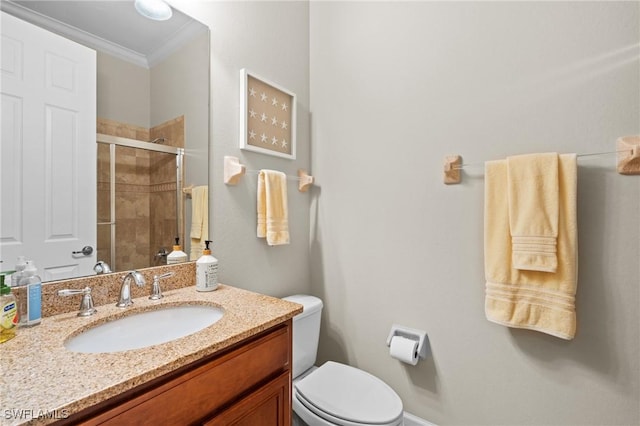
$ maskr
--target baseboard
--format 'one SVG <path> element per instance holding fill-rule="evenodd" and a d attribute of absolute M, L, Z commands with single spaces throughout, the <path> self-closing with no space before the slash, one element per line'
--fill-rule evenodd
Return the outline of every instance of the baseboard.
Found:
<path fill-rule="evenodd" d="M 414 415 L 405 411 L 403 414 L 404 426 L 437 426 L 437 425 Z"/>

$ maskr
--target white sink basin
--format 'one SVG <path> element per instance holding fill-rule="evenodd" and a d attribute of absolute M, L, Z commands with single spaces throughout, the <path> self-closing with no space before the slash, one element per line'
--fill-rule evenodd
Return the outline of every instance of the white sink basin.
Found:
<path fill-rule="evenodd" d="M 224 313 L 223 309 L 211 306 L 198 305 L 180 306 L 172 306 L 135 314 L 99 325 L 89 329 L 74 337 L 67 339 L 64 344 L 65 348 L 71 351 L 86 353 L 106 353 L 123 351 L 142 348 L 168 342 L 197 332 L 220 320 Z"/>

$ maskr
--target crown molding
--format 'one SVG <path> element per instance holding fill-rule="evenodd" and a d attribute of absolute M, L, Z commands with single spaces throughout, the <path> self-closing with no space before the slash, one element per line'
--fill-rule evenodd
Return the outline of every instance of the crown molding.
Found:
<path fill-rule="evenodd" d="M 76 42 L 144 68 L 149 69 L 158 64 L 185 45 L 188 41 L 209 30 L 206 26 L 196 21 L 192 20 L 181 28 L 170 38 L 162 43 L 158 49 L 146 56 L 140 53 L 117 44 L 32 10 L 10 0 L 1 0 L 0 9 L 7 13 Z"/>
<path fill-rule="evenodd" d="M 169 56 L 180 49 L 188 42 L 195 38 L 195 37 L 208 31 L 208 27 L 192 19 L 178 31 L 169 39 L 165 41 L 163 45 L 147 56 L 148 67 L 151 68 L 160 63 Z"/>
<path fill-rule="evenodd" d="M 57 34 L 94 49 L 106 53 L 144 68 L 149 68 L 149 63 L 146 56 L 117 44 L 96 36 L 92 34 L 34 11 L 9 0 L 2 0 L 0 3 L 0 9 L 5 12 Z"/>

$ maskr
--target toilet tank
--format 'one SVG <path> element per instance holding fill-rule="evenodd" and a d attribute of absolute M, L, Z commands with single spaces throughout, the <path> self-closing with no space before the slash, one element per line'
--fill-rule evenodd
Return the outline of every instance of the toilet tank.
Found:
<path fill-rule="evenodd" d="M 297 303 L 303 305 L 303 312 L 297 315 L 293 319 L 293 347 L 292 360 L 293 368 L 292 374 L 294 379 L 295 378 L 313 366 L 316 360 L 321 319 L 322 302 L 319 298 L 308 295 L 294 295 L 283 298 L 285 300 Z"/>

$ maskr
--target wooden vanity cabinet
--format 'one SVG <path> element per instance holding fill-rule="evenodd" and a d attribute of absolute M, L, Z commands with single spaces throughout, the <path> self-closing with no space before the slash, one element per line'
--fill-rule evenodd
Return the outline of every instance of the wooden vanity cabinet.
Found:
<path fill-rule="evenodd" d="M 283 373 L 281 376 L 268 383 L 218 415 L 216 415 L 208 421 L 204 423 L 204 426 L 226 426 L 230 425 L 241 426 L 258 426 L 281 425 L 290 424 L 291 412 L 289 400 L 290 379 L 288 373 Z"/>
<path fill-rule="evenodd" d="M 63 423 L 89 425 L 204 425 L 291 426 L 291 386 L 292 320 L 284 323 L 239 343 L 224 351 L 201 360 L 119 395 L 70 417 Z"/>

